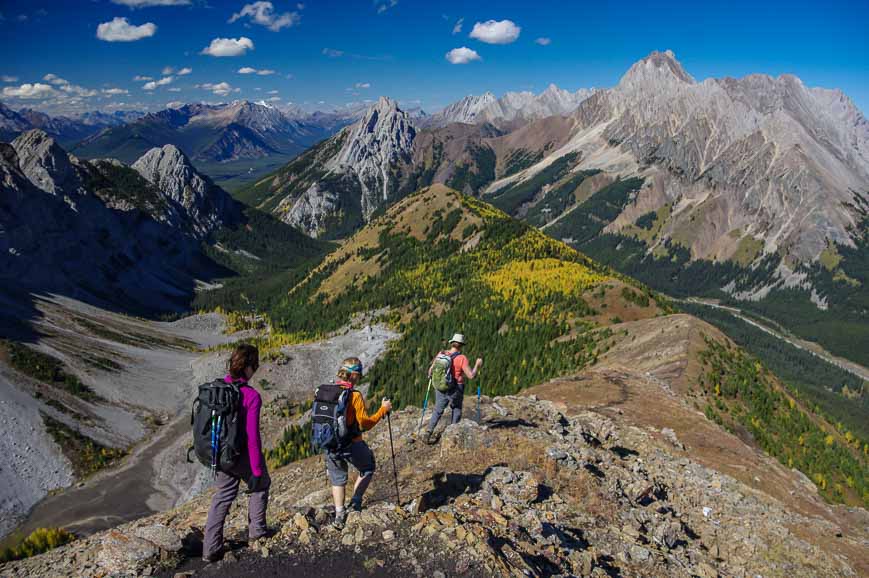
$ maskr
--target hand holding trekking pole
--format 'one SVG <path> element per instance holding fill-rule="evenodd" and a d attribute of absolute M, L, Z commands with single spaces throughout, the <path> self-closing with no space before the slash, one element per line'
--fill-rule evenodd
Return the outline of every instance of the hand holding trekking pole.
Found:
<path fill-rule="evenodd" d="M 388 415 L 390 413 L 392 409 L 392 405 L 391 400 L 387 398 L 383 398 L 381 407 L 386 409 L 385 410 Z"/>

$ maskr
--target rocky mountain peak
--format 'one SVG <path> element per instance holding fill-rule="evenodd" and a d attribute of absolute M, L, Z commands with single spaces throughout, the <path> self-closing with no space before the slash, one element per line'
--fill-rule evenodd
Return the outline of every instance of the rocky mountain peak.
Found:
<path fill-rule="evenodd" d="M 77 169 L 79 160 L 67 153 L 54 139 L 42 130 L 34 129 L 21 134 L 11 143 L 18 156 L 20 169 L 37 187 L 48 193 L 60 195 L 85 194 Z"/>
<path fill-rule="evenodd" d="M 618 86 L 623 89 L 632 87 L 643 88 L 652 90 L 656 89 L 660 90 L 670 84 L 696 84 L 695 79 L 684 70 L 672 51 L 667 50 L 663 52 L 654 51 L 644 58 L 634 64 L 622 78 Z"/>
<path fill-rule="evenodd" d="M 161 194 L 169 200 L 180 205 L 188 216 L 192 230 L 198 235 L 205 236 L 224 222 L 233 203 L 226 193 L 197 172 L 183 152 L 174 145 L 169 144 L 162 147 L 152 148 L 136 161 L 131 167 L 159 190 Z"/>
<path fill-rule="evenodd" d="M 405 112 L 400 109 L 395 101 L 387 97 L 380 97 L 358 122 L 345 129 L 348 137 L 334 161 L 330 163 L 331 167 L 348 166 L 371 177 L 377 176 L 377 181 L 382 177 L 384 187 L 390 163 L 406 158 L 410 154 L 416 132 L 410 119 Z"/>

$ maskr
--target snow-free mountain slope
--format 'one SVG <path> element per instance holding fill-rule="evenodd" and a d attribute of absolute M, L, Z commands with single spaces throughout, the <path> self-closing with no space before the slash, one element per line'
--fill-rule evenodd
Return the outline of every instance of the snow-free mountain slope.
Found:
<path fill-rule="evenodd" d="M 510 126 L 555 115 L 565 115 L 574 111 L 582 101 L 594 94 L 595 89 L 580 89 L 573 93 L 550 84 L 544 91 L 536 95 L 530 91 L 516 92 L 508 92 L 499 98 L 490 92 L 479 95 L 469 95 L 421 121 L 421 126 L 441 127 L 456 122 L 471 124 L 486 122 L 501 126 Z"/>
<path fill-rule="evenodd" d="M 359 120 L 307 152 L 272 175 L 261 180 L 239 196 L 245 201 L 272 212 L 282 220 L 315 237 L 333 238 L 351 232 L 369 220 L 373 212 L 398 198 L 400 167 L 409 164 L 417 131 L 408 115 L 392 99 L 381 97 Z"/>

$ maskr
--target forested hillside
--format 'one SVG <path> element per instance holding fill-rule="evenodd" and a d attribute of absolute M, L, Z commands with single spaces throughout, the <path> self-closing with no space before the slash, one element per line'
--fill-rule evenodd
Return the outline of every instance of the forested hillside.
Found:
<path fill-rule="evenodd" d="M 486 359 L 481 384 L 486 394 L 512 393 L 559 374 L 575 371 L 593 362 L 608 343 L 610 319 L 597 308 L 606 295 L 627 289 L 643 305 L 627 303 L 640 315 L 652 316 L 664 310 L 653 295 L 570 248 L 484 203 L 437 185 L 405 199 L 351 239 L 302 282 L 272 312 L 274 322 L 283 332 L 310 338 L 345 326 L 356 313 L 381 310 L 404 336 L 371 371 L 372 397 L 389 394 L 398 406 L 421 403 L 425 391 L 424 373 L 433 356 L 453 332 L 463 331 L 469 340 L 468 355 Z"/>
<path fill-rule="evenodd" d="M 672 306 L 658 295 L 478 199 L 435 185 L 403 200 L 342 245 L 269 310 L 273 323 L 284 339 L 298 341 L 323 336 L 355 322 L 358 315 L 371 313 L 392 325 L 403 335 L 369 371 L 369 403 L 377 405 L 381 396 L 390 396 L 398 407 L 421 404 L 425 391 L 425 373 L 431 359 L 451 333 L 461 331 L 468 337 L 467 355 L 486 360 L 479 382 L 485 395 L 511 394 L 558 376 L 576 373 L 595 364 L 602 354 L 626 335 L 617 324 L 671 313 Z M 788 390 L 762 363 L 731 344 L 710 339 L 701 360 L 706 366 L 694 390 L 709 418 L 742 435 L 782 462 L 807 474 L 829 500 L 853 503 L 866 503 L 867 471 L 862 429 L 832 425 L 819 415 L 821 398 L 803 398 Z M 304 427 L 292 426 L 268 457 L 276 466 L 311 454 Z M 629 181 L 615 181 L 593 205 L 602 211 L 638 184 Z M 809 384 L 818 380 L 806 374 Z"/>

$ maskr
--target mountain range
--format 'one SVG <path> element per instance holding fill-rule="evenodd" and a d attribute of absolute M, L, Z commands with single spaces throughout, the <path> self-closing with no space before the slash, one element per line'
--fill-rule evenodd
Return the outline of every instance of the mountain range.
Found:
<path fill-rule="evenodd" d="M 376 212 L 421 187 L 440 182 L 482 198 L 589 253 L 664 290 L 680 295 L 700 294 L 755 303 L 769 315 L 788 324 L 786 306 L 774 304 L 791 291 L 813 309 L 831 310 L 839 320 L 867 316 L 864 261 L 869 213 L 869 122 L 842 91 L 807 87 L 791 75 L 695 80 L 668 51 L 654 52 L 631 67 L 614 88 L 571 93 L 551 87 L 540 96 L 516 92 L 497 100 L 490 93 L 465 99 L 421 121 L 410 118 L 394 101 L 382 98 L 363 120 L 322 142 L 276 172 L 238 192 L 238 197 L 317 237 L 338 238 L 367 222 Z M 557 104 L 563 112 L 537 119 L 537 110 L 552 111 Z M 817 337 L 807 320 L 799 333 Z M 840 353 L 855 351 L 843 341 L 835 346 Z M 821 331 L 835 342 L 834 330 Z"/>
<path fill-rule="evenodd" d="M 572 93 L 551 83 L 544 91 L 536 95 L 530 91 L 516 92 L 508 92 L 499 98 L 490 92 L 479 95 L 470 95 L 423 119 L 419 124 L 423 127 L 440 127 L 452 123 L 476 124 L 486 122 L 502 126 L 515 126 L 522 123 L 555 115 L 565 115 L 574 111 L 582 101 L 594 94 L 595 89 L 581 89 Z"/>
<path fill-rule="evenodd" d="M 231 274 L 231 265 L 205 250 L 226 232 L 241 228 L 252 230 L 252 222 L 274 235 L 276 253 L 293 246 L 286 259 L 302 258 L 317 244 L 276 221 L 245 208 L 194 168 L 187 157 L 174 145 L 155 146 L 128 167 L 116 159 L 85 161 L 65 151 L 55 140 L 39 129 L 21 134 L 9 144 L 1 144 L 2 196 L 0 200 L 0 270 L 8 289 L 59 293 L 104 307 L 143 312 L 180 310 L 188 306 L 197 281 Z M 252 247 L 243 244 L 221 248 L 225 253 L 244 252 Z M 248 252 L 250 259 L 261 258 Z"/>
<path fill-rule="evenodd" d="M 0 142 L 9 142 L 21 133 L 34 129 L 42 130 L 54 138 L 64 146 L 70 146 L 107 128 L 121 125 L 134 121 L 145 114 L 137 111 L 116 111 L 112 113 L 106 113 L 98 111 L 87 112 L 73 117 L 61 116 L 50 116 L 44 113 L 31 109 L 22 109 L 15 111 L 0 103 Z"/>

